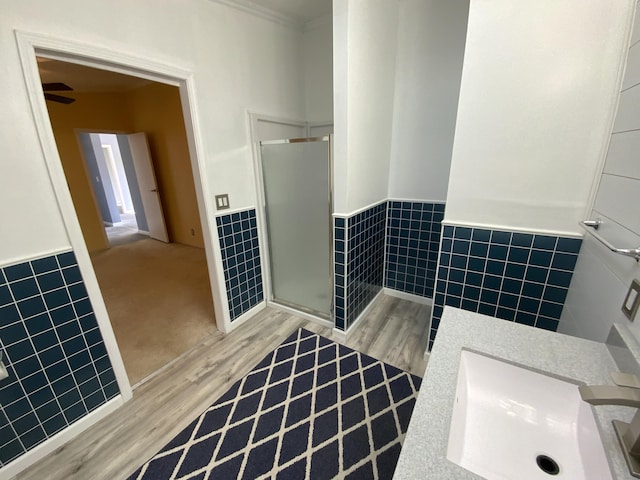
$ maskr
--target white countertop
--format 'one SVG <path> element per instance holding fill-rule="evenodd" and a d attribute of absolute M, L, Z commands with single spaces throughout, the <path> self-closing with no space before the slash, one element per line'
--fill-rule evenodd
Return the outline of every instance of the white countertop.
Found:
<path fill-rule="evenodd" d="M 609 373 L 619 370 L 605 344 L 568 336 L 450 307 L 445 307 L 427 369 L 413 413 L 393 480 L 426 479 L 477 479 L 482 478 L 447 460 L 446 455 L 452 409 L 455 396 L 460 353 L 463 348 L 470 349 L 532 368 L 588 384 L 612 384 Z M 634 410 L 628 407 L 598 406 L 595 410 L 611 469 L 615 479 L 633 479 L 629 472 L 611 423 L 612 418 L 630 422 Z"/>

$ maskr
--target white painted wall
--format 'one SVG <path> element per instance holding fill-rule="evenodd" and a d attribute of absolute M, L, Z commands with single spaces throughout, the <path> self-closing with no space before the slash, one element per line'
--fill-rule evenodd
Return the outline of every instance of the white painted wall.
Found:
<path fill-rule="evenodd" d="M 590 218 L 600 218 L 605 222 L 597 232 L 617 248 L 637 248 L 640 244 L 640 217 L 637 212 L 640 201 L 640 164 L 637 157 L 640 145 L 640 28 L 636 11 L 636 20 L 614 128 Z M 628 289 L 634 279 L 640 279 L 640 265 L 632 259 L 621 256 L 609 251 L 592 237 L 587 235 L 581 251 L 560 323 L 559 331 L 569 334 L 599 341 L 605 340 L 609 330 L 614 321 L 628 324 L 636 337 L 640 340 L 640 319 L 632 323 L 620 312 Z"/>
<path fill-rule="evenodd" d="M 204 144 L 204 155 L 210 181 L 205 195 L 229 192 L 232 208 L 238 208 L 256 204 L 256 198 L 250 147 L 247 136 L 246 109 L 268 112 L 286 118 L 304 118 L 304 104 L 302 53 L 302 33 L 207 0 L 152 0 L 103 2 L 96 0 L 61 0 L 55 4 L 41 0 L 5 1 L 0 19 L 0 56 L 3 60 L 3 73 L 0 77 L 0 90 L 11 93 L 3 103 L 3 113 L 0 119 L 0 144 L 4 146 L 0 167 L 0 218 L 13 228 L 4 230 L 0 241 L 0 264 L 64 248 L 70 245 L 52 190 L 29 106 L 13 29 L 43 34 L 123 52 L 193 72 L 196 91 L 196 102 Z"/>
<path fill-rule="evenodd" d="M 331 122 L 333 118 L 333 70 L 332 15 L 309 22 L 305 27 L 303 37 L 303 54 L 305 101 L 305 119 L 309 122 Z"/>
<path fill-rule="evenodd" d="M 577 223 L 585 215 L 594 177 L 597 173 L 612 123 L 615 96 L 633 0 L 584 1 L 580 0 L 540 0 L 524 2 L 494 0 L 490 2 L 471 2 L 469 22 L 445 219 L 450 222 L 510 229 L 529 229 L 565 234 L 579 233 Z"/>
<path fill-rule="evenodd" d="M 334 198 L 335 212 L 341 214 L 350 213 L 387 198 L 395 81 L 398 16 L 398 0 L 376 0 L 358 1 L 334 0 L 334 120 L 336 136 L 334 150 L 335 181 L 334 186 L 335 194 Z"/>
<path fill-rule="evenodd" d="M 446 200 L 464 52 L 469 5 L 469 0 L 405 0 L 400 2 L 393 121 L 393 130 L 389 184 L 389 198 L 442 201 Z"/>

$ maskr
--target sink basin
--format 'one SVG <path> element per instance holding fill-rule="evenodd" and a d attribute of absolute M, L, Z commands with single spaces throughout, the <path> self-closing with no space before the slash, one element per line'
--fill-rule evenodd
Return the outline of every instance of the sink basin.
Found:
<path fill-rule="evenodd" d="M 446 459 L 488 480 L 540 480 L 558 478 L 577 480 L 611 480 L 612 476 L 600 438 L 599 432 L 591 407 L 581 400 L 576 384 L 543 374 L 474 352 L 462 350 Z"/>

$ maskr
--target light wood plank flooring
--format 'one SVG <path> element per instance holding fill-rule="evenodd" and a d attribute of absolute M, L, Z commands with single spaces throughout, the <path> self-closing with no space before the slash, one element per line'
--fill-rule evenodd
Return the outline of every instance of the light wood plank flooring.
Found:
<path fill-rule="evenodd" d="M 301 327 L 332 339 L 331 329 L 276 309 L 267 309 L 226 336 L 217 331 L 205 338 L 203 342 L 169 365 L 157 375 L 135 389 L 133 399 L 115 412 L 15 478 L 22 480 L 62 479 L 71 480 L 125 479 L 176 435 L 290 334 Z M 429 307 L 381 294 L 366 318 L 357 326 L 345 344 L 350 347 L 420 376 L 424 374 L 426 362 L 423 356 L 427 344 Z"/>

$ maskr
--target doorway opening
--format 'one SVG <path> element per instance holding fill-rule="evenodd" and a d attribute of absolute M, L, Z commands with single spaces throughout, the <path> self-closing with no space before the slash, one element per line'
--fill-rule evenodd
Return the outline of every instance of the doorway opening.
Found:
<path fill-rule="evenodd" d="M 65 85 L 64 102 L 45 94 L 49 119 L 75 211 L 130 383 L 135 387 L 158 372 L 166 365 L 198 344 L 207 336 L 217 331 L 210 277 L 204 240 L 202 215 L 198 201 L 179 87 L 48 57 L 37 57 L 42 85 Z"/>

